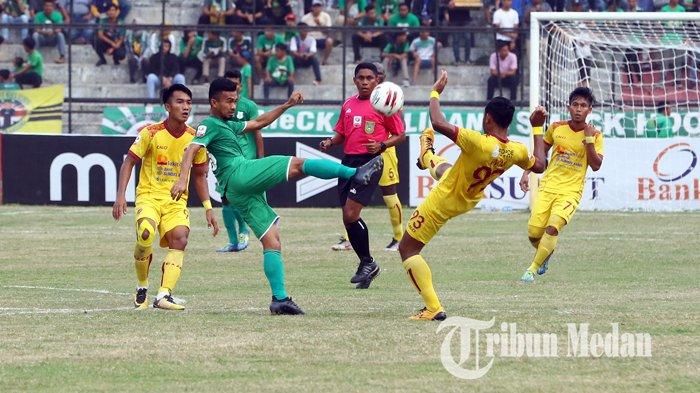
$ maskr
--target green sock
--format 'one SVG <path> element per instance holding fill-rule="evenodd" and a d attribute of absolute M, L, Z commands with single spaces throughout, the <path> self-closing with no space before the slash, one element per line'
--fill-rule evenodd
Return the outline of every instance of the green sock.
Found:
<path fill-rule="evenodd" d="M 238 244 L 238 233 L 236 227 L 236 215 L 238 214 L 235 209 L 231 206 L 226 204 L 222 206 L 222 214 L 225 227 L 226 228 L 230 244 Z"/>
<path fill-rule="evenodd" d="M 284 268 L 284 264 L 279 250 L 264 250 L 263 255 L 264 271 L 272 291 L 273 296 L 277 299 L 280 300 L 287 298 L 287 294 L 285 288 Z"/>
<path fill-rule="evenodd" d="M 237 208 L 232 208 L 234 216 L 235 219 L 238 224 L 238 228 L 241 233 L 243 233 L 247 234 L 249 231 L 248 227 L 245 221 L 240 213 Z"/>
<path fill-rule="evenodd" d="M 325 179 L 339 178 L 348 179 L 352 177 L 357 170 L 326 159 L 306 159 L 303 164 L 303 172 L 307 175 L 314 176 L 318 178 Z"/>

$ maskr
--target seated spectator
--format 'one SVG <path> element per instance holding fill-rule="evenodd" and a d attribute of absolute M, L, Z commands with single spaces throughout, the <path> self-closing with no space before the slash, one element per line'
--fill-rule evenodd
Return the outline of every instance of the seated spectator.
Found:
<path fill-rule="evenodd" d="M 408 70 L 408 55 L 410 51 L 410 47 L 408 41 L 408 34 L 406 31 L 402 31 L 397 33 L 393 41 L 388 44 L 384 49 L 382 53 L 384 69 L 388 72 L 393 70 L 393 75 L 396 75 L 396 70 L 400 67 L 404 79 L 403 84 L 404 88 L 410 86 Z"/>
<path fill-rule="evenodd" d="M 124 43 L 125 31 L 123 24 L 118 19 L 119 11 L 116 5 L 111 4 L 107 11 L 107 18 L 100 20 L 95 47 L 99 60 L 95 66 L 100 66 L 106 64 L 105 54 L 112 55 L 115 66 L 117 65 L 125 58 L 126 52 Z"/>
<path fill-rule="evenodd" d="M 66 19 L 78 24 L 95 24 L 95 18 L 90 9 L 91 0 L 64 0 L 60 0 L 64 2 L 63 6 L 70 19 Z M 70 40 L 76 44 L 85 44 L 93 42 L 94 29 L 91 27 L 73 27 L 71 30 L 71 35 Z M 73 3 L 72 14 L 70 7 L 70 1 Z"/>
<path fill-rule="evenodd" d="M 510 88 L 510 101 L 515 100 L 516 96 L 518 82 L 517 69 L 517 56 L 509 50 L 510 46 L 508 42 L 502 42 L 497 52 L 491 54 L 489 63 L 490 73 L 487 83 L 487 100 L 492 99 L 496 88 L 502 93 L 502 88 Z"/>
<path fill-rule="evenodd" d="M 293 61 L 290 56 L 287 55 L 287 46 L 283 43 L 278 43 L 275 47 L 275 55 L 270 58 L 267 63 L 264 83 L 263 87 L 264 91 L 264 98 L 268 100 L 271 87 L 287 87 L 287 96 L 289 97 L 293 93 L 294 87 L 294 76 L 295 70 Z"/>
<path fill-rule="evenodd" d="M 288 15 L 294 15 L 291 7 L 288 0 L 265 0 L 264 3 L 263 15 L 267 23 L 275 25 L 285 25 L 285 17 Z"/>
<path fill-rule="evenodd" d="M 150 51 L 148 46 L 149 36 L 148 32 L 144 30 L 128 30 L 125 35 L 125 46 L 127 54 L 126 56 L 129 69 L 130 83 L 136 83 L 136 73 L 140 68 L 144 82 L 149 69 L 148 64 L 148 60 L 154 53 Z"/>
<path fill-rule="evenodd" d="M 59 53 L 59 58 L 54 61 L 57 63 L 65 63 L 66 47 L 65 35 L 60 28 L 54 28 L 50 25 L 63 23 L 63 15 L 56 8 L 55 0 L 45 0 L 43 7 L 43 11 L 37 13 L 34 19 L 34 23 L 45 25 L 46 27 L 37 28 L 32 36 L 38 46 L 56 46 Z"/>
<path fill-rule="evenodd" d="M 284 43 L 284 39 L 280 34 L 275 34 L 275 30 L 271 28 L 266 28 L 263 35 L 258 37 L 257 41 L 255 54 L 256 66 L 256 72 L 260 75 L 264 75 L 264 70 L 269 60 L 274 54 L 276 45 L 280 43 Z"/>
<path fill-rule="evenodd" d="M 435 26 L 436 22 L 434 19 L 436 8 L 436 0 L 412 0 L 412 6 L 411 13 L 417 16 L 423 26 Z"/>
<path fill-rule="evenodd" d="M 661 7 L 660 12 L 685 12 L 685 7 L 683 7 L 680 3 L 679 5 L 679 0 L 669 0 L 669 3 Z"/>
<path fill-rule="evenodd" d="M 472 64 L 471 57 L 471 49 L 474 43 L 474 33 L 465 30 L 457 32 L 451 34 L 452 40 L 452 49 L 455 63 L 458 64 L 462 63 L 460 50 L 463 45 L 464 48 L 464 62 L 467 64 Z M 461 7 L 457 7 L 454 0 L 449 0 L 448 5 L 444 12 L 445 23 L 449 26 L 462 27 L 467 25 L 471 20 L 469 8 Z M 536 1 L 543 1 L 541 0 L 533 0 Z"/>
<path fill-rule="evenodd" d="M 0 21 L 3 26 L 6 26 L 12 24 L 28 24 L 30 17 L 26 0 L 5 0 L 0 2 Z M 10 39 L 10 33 L 9 28 L 3 27 L 1 32 L 3 37 L 6 39 Z M 20 36 L 23 41 L 28 35 L 28 28 L 21 28 Z"/>
<path fill-rule="evenodd" d="M 238 30 L 234 30 L 232 36 L 229 40 L 228 45 L 230 58 L 236 67 L 243 67 L 243 64 L 238 57 L 244 58 L 248 64 L 254 64 L 254 56 L 253 52 L 252 41 L 250 37 L 244 35 L 242 31 Z"/>
<path fill-rule="evenodd" d="M 165 25 L 162 29 L 152 32 L 149 37 L 148 46 L 148 50 L 151 55 L 159 52 L 161 47 L 161 43 L 166 40 L 170 41 L 172 43 L 178 42 L 178 39 L 172 29 L 169 25 Z M 179 46 L 172 48 L 171 53 L 179 56 Z"/>
<path fill-rule="evenodd" d="M 352 35 L 352 43 L 355 64 L 363 61 L 360 51 L 360 47 L 375 47 L 381 50 L 386 47 L 388 39 L 382 31 L 373 29 L 372 28 L 384 26 L 384 22 L 382 18 L 378 17 L 374 5 L 365 6 L 365 16 L 359 19 L 357 25 L 361 27 L 365 27 L 369 30 L 362 30 Z"/>
<path fill-rule="evenodd" d="M 317 49 L 316 40 L 308 35 L 307 27 L 303 22 L 299 24 L 300 27 L 299 36 L 296 36 L 290 41 L 289 50 L 293 59 L 295 68 L 311 66 L 315 77 L 314 85 L 320 84 L 322 80 L 319 61 L 317 57 Z"/>
<path fill-rule="evenodd" d="M 147 84 L 148 98 L 158 98 L 158 88 L 166 89 L 173 84 L 185 84 L 185 80 L 184 75 L 180 72 L 179 61 L 178 57 L 170 52 L 172 45 L 168 40 L 164 40 L 161 45 L 161 50 L 149 58 L 149 66 L 150 72 L 147 77 Z"/>
<path fill-rule="evenodd" d="M 262 25 L 268 24 L 267 19 L 263 11 L 264 11 L 265 5 L 264 0 L 236 0 L 236 9 L 237 23 L 240 24 L 253 25 L 257 24 Z"/>
<path fill-rule="evenodd" d="M 336 19 L 335 25 L 342 26 L 355 26 L 360 19 L 365 16 L 365 10 L 367 6 L 367 0 L 347 0 L 347 12 L 346 9 L 346 0 L 337 0 L 337 7 L 339 10 L 339 14 Z"/>
<path fill-rule="evenodd" d="M 645 136 L 648 138 L 669 138 L 674 136 L 671 114 L 672 112 L 670 106 L 663 102 L 659 102 L 657 105 L 657 115 L 648 121 L 645 127 Z"/>
<path fill-rule="evenodd" d="M 0 90 L 17 90 L 22 87 L 17 83 L 12 80 L 10 70 L 6 69 L 0 69 Z"/>
<path fill-rule="evenodd" d="M 91 13 L 98 22 L 103 19 L 107 19 L 108 17 L 107 12 L 112 5 L 116 6 L 118 11 L 117 17 L 119 14 L 119 0 L 92 0 L 90 8 Z"/>
<path fill-rule="evenodd" d="M 332 27 L 332 21 L 330 15 L 323 10 L 324 5 L 322 0 L 313 0 L 311 12 L 307 13 L 302 17 L 301 21 L 310 27 Z M 309 35 L 317 41 L 317 49 L 323 51 L 321 62 L 325 66 L 334 46 L 334 40 L 327 36 L 326 32 L 310 30 Z"/>
<path fill-rule="evenodd" d="M 198 20 L 198 25 L 232 25 L 236 23 L 235 13 L 236 11 L 236 7 L 232 0 L 204 0 L 201 14 Z"/>
<path fill-rule="evenodd" d="M 15 64 L 16 68 L 14 74 L 14 79 L 17 84 L 22 85 L 28 85 L 34 88 L 41 87 L 44 68 L 43 58 L 39 51 L 35 49 L 36 43 L 32 37 L 27 37 L 22 41 L 24 50 L 27 54 L 27 59 L 25 60 L 19 57 L 15 59 Z"/>
<path fill-rule="evenodd" d="M 517 11 L 512 8 L 512 0 L 502 0 L 501 4 L 501 8 L 496 10 L 493 14 L 493 26 L 497 29 L 496 36 L 496 47 L 499 49 L 504 42 L 510 45 L 510 50 L 516 50 L 518 36 L 519 18 Z M 581 0 L 574 0 L 574 2 Z"/>
<path fill-rule="evenodd" d="M 239 70 L 227 71 L 224 76 L 228 79 L 238 79 L 233 81 L 237 83 L 241 86 L 239 92 L 240 97 L 251 98 L 250 94 L 252 87 L 252 74 L 251 76 L 252 69 L 250 65 L 251 64 L 247 64 L 247 74 L 243 69 Z"/>
<path fill-rule="evenodd" d="M 285 25 L 286 27 L 284 32 L 283 39 L 284 43 L 289 46 L 290 41 L 294 38 L 299 36 L 298 28 L 296 20 L 296 16 L 293 14 L 287 14 L 285 17 Z"/>
<path fill-rule="evenodd" d="M 415 15 L 409 11 L 409 7 L 408 3 L 401 3 L 398 8 L 398 12 L 389 17 L 387 25 L 391 27 L 419 27 L 421 24 L 420 19 Z"/>
<path fill-rule="evenodd" d="M 429 31 L 425 30 L 420 32 L 419 37 L 413 40 L 410 46 L 410 50 L 412 53 L 414 61 L 413 76 L 413 82 L 417 83 L 418 74 L 420 69 L 434 69 L 436 62 L 436 55 L 435 48 L 436 42 L 435 38 L 431 37 Z"/>
<path fill-rule="evenodd" d="M 209 31 L 207 34 L 207 38 L 203 41 L 201 50 L 198 56 L 203 64 L 203 75 L 205 84 L 209 82 L 210 68 L 213 60 L 216 64 L 218 68 L 217 77 L 223 77 L 225 71 L 226 55 L 227 50 L 226 41 L 221 37 L 219 31 Z"/>
<path fill-rule="evenodd" d="M 194 79 L 194 83 L 199 83 L 203 72 L 203 64 L 198 55 L 201 51 L 203 43 L 203 38 L 197 34 L 197 32 L 193 30 L 185 30 L 182 38 L 180 41 L 180 53 L 179 57 L 180 61 L 180 70 L 184 75 L 186 68 L 190 67 L 195 69 L 196 73 Z"/>

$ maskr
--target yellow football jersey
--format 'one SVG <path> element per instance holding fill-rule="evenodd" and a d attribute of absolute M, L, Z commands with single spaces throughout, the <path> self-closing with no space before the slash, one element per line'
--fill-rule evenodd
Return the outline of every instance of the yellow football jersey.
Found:
<path fill-rule="evenodd" d="M 128 154 L 134 158 L 141 161 L 139 180 L 136 192 L 137 198 L 146 197 L 156 199 L 171 199 L 170 190 L 173 184 L 178 180 L 180 173 L 180 168 L 185 149 L 189 145 L 195 134 L 195 130 L 188 126 L 181 135 L 174 134 L 166 128 L 163 121 L 143 128 L 130 148 Z M 207 154 L 205 149 L 200 149 L 195 156 L 193 165 L 207 165 Z M 181 200 L 187 200 L 186 192 Z"/>
<path fill-rule="evenodd" d="M 583 130 L 576 132 L 570 128 L 567 121 L 562 121 L 551 124 L 544 135 L 544 141 L 551 146 L 551 157 L 546 170 L 540 182 L 540 189 L 551 193 L 581 197 L 584 188 L 586 172 L 588 167 L 584 140 L 585 136 Z M 604 150 L 603 143 L 603 134 L 596 130 L 594 147 L 596 152 L 602 155 Z"/>
<path fill-rule="evenodd" d="M 534 165 L 535 159 L 529 155 L 527 148 L 521 143 L 508 140 L 500 140 L 493 136 L 487 134 L 483 135 L 476 131 L 460 128 L 456 143 L 461 150 L 459 157 L 449 172 L 430 193 L 440 193 L 441 209 L 457 212 L 461 212 L 465 206 L 472 206 L 474 201 L 478 201 L 483 198 L 485 189 L 489 184 L 512 166 L 516 165 L 524 169 L 529 169 Z"/>

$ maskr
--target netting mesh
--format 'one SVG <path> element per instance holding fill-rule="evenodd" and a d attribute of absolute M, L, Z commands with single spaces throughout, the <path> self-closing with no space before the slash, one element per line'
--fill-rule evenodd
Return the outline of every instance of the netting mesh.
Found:
<path fill-rule="evenodd" d="M 542 21 L 540 28 L 540 40 L 539 51 L 539 87 L 540 101 L 546 104 L 553 120 L 567 117 L 568 95 L 577 86 L 587 86 L 593 89 L 598 105 L 590 119 L 612 136 L 635 138 L 677 136 L 700 136 L 700 84 L 698 80 L 698 68 L 700 64 L 700 21 L 640 20 L 610 20 Z"/>

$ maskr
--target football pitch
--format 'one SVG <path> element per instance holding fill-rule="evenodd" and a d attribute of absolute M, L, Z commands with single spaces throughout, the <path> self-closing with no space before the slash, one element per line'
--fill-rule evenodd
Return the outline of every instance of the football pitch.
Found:
<path fill-rule="evenodd" d="M 483 368 L 492 359 L 492 368 L 480 379 L 468 380 L 453 377 L 441 364 L 441 349 L 449 328 L 437 332 L 438 322 L 410 322 L 407 317 L 423 306 L 420 298 L 405 276 L 398 254 L 381 249 L 391 239 L 387 211 L 377 207 L 362 212 L 382 273 L 369 290 L 357 290 L 348 282 L 357 265 L 353 252 L 335 252 L 330 249 L 342 227 L 339 209 L 277 209 L 282 217 L 282 240 L 289 294 L 308 313 L 303 316 L 269 316 L 270 293 L 263 274 L 260 243 L 251 239 L 251 247 L 242 253 L 220 254 L 213 251 L 227 242 L 224 232 L 214 240 L 205 227 L 202 208 L 191 209 L 192 229 L 181 279 L 174 295 L 187 300 L 186 311 L 132 310 L 133 273 L 133 207 L 123 222 L 113 222 L 110 207 L 41 207 L 0 205 L 0 391 L 63 392 L 89 391 L 304 392 L 470 391 L 483 392 L 645 392 L 696 391 L 700 383 L 700 213 L 578 213 L 573 222 L 565 228 L 547 273 L 530 286 L 517 282 L 534 253 L 526 238 L 527 213 L 472 212 L 448 223 L 423 253 L 432 269 L 435 285 L 448 315 L 496 322 L 489 331 L 500 334 L 502 322 L 517 324 L 517 333 L 552 333 L 558 337 L 558 357 L 501 356 L 500 347 L 491 359 L 483 354 L 480 367 L 473 363 L 474 352 L 460 366 L 465 369 Z M 646 333 L 652 338 L 651 357 L 569 356 L 568 324 L 588 324 L 588 331 L 607 335 L 615 322 L 621 333 Z M 155 249 L 149 296 L 157 292 L 163 249 Z M 460 363 L 459 333 L 455 333 L 450 344 L 454 362 Z M 405 220 L 413 210 L 405 208 Z"/>

